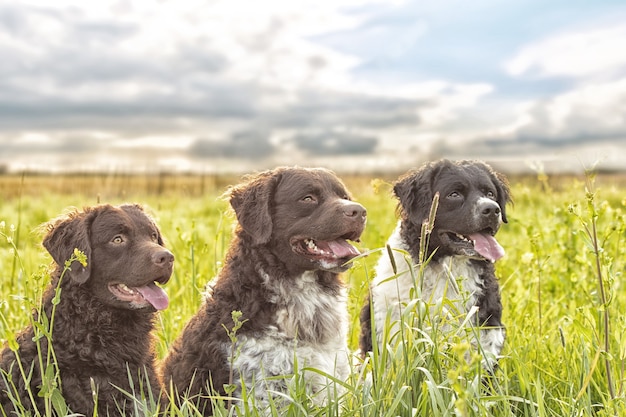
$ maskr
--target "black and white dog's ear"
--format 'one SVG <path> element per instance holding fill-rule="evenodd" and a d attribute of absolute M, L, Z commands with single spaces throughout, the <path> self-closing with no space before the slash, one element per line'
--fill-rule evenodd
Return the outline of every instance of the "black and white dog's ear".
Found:
<path fill-rule="evenodd" d="M 417 170 L 410 171 L 399 178 L 394 184 L 393 192 L 399 200 L 399 208 L 401 216 L 411 221 L 415 224 L 420 225 L 428 219 L 434 196 L 432 188 L 433 178 L 440 169 L 439 165 L 428 164 Z"/>
<path fill-rule="evenodd" d="M 281 174 L 276 171 L 266 171 L 250 178 L 247 182 L 233 187 L 229 191 L 230 203 L 235 212 L 239 223 L 242 229 L 253 238 L 253 245 L 260 245 L 268 243 L 271 237 L 273 226 L 271 212 L 272 201 L 275 189 L 280 179 Z"/>
<path fill-rule="evenodd" d="M 92 214 L 74 212 L 66 216 L 53 221 L 47 225 L 48 232 L 43 240 L 43 245 L 50 254 L 57 265 L 63 267 L 72 257 L 76 248 L 85 254 L 87 258 L 87 265 L 83 266 L 77 259 L 70 264 L 70 268 L 66 273 L 76 282 L 80 284 L 86 282 L 90 275 L 91 269 L 91 247 L 89 231 L 93 216 Z"/>
<path fill-rule="evenodd" d="M 509 223 L 506 214 L 506 205 L 512 202 L 511 194 L 507 178 L 502 174 L 495 172 L 491 172 L 494 177 L 494 184 L 496 185 L 498 197 L 497 202 L 499 205 L 501 210 L 502 220 L 505 223 Z"/>
<path fill-rule="evenodd" d="M 477 162 L 478 166 L 487 173 L 491 181 L 496 188 L 497 196 L 496 201 L 500 207 L 501 211 L 502 221 L 505 223 L 509 223 L 506 215 L 506 205 L 512 202 L 512 199 L 508 181 L 505 175 L 496 171 L 490 166 L 483 162 Z"/>

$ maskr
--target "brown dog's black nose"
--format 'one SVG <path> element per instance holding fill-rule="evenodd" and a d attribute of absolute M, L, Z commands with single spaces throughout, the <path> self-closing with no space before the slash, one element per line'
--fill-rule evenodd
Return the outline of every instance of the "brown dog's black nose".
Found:
<path fill-rule="evenodd" d="M 153 263 L 160 266 L 164 266 L 170 264 L 174 262 L 174 256 L 170 251 L 166 250 L 161 250 L 152 254 L 152 259 Z"/>
<path fill-rule="evenodd" d="M 351 202 L 343 206 L 343 213 L 348 217 L 360 217 L 365 218 L 367 214 L 367 212 L 365 208 L 361 205 L 357 203 Z"/>

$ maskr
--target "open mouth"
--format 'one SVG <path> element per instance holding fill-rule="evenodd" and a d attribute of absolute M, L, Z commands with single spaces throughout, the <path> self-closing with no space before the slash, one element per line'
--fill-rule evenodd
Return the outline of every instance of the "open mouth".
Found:
<path fill-rule="evenodd" d="M 490 228 L 487 228 L 480 231 L 466 235 L 450 231 L 441 232 L 442 237 L 442 241 L 446 242 L 461 254 L 474 257 L 477 256 L 485 259 L 494 262 L 504 256 L 505 252 L 501 245 L 497 241 L 494 236 L 496 231 Z"/>
<path fill-rule="evenodd" d="M 123 283 L 112 283 L 108 285 L 109 290 L 118 300 L 130 303 L 133 308 L 142 308 L 151 305 L 157 310 L 163 310 L 167 308 L 169 304 L 169 300 L 165 291 L 156 284 L 162 281 L 153 281 L 144 286 L 130 287 Z"/>
<path fill-rule="evenodd" d="M 319 240 L 311 238 L 293 238 L 291 242 L 292 250 L 296 253 L 312 260 L 316 260 L 329 265 L 339 266 L 349 261 L 360 254 L 357 248 L 352 245 L 348 240 L 358 241 L 358 239 L 347 235 L 331 240 Z"/>

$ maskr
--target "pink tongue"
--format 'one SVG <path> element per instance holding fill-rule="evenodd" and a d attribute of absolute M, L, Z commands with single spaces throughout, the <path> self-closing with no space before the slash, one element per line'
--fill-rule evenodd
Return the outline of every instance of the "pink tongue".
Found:
<path fill-rule="evenodd" d="M 163 289 L 159 287 L 153 282 L 143 287 L 137 287 L 136 290 L 140 292 L 144 298 L 146 300 L 157 310 L 163 310 L 167 308 L 169 304 L 169 300 L 167 295 Z"/>
<path fill-rule="evenodd" d="M 474 247 L 477 252 L 485 258 L 490 261 L 494 262 L 504 256 L 505 252 L 501 245 L 497 241 L 494 237 L 488 234 L 477 233 L 469 236 L 470 239 L 474 241 Z"/>
<path fill-rule="evenodd" d="M 330 249 L 338 258 L 353 257 L 357 256 L 360 254 L 358 250 L 344 239 L 338 239 L 336 240 L 327 242 Z"/>

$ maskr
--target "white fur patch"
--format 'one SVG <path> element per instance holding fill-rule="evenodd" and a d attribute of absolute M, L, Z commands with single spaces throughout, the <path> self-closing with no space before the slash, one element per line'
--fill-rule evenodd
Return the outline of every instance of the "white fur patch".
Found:
<path fill-rule="evenodd" d="M 248 391 L 253 390 L 258 407 L 267 406 L 269 391 L 287 393 L 285 378 L 271 378 L 293 374 L 296 360 L 298 369 L 311 367 L 342 380 L 347 378 L 349 371 L 349 354 L 347 346 L 347 312 L 345 290 L 338 295 L 330 294 L 318 284 L 315 272 L 306 272 L 292 281 L 274 280 L 266 273 L 261 273 L 265 285 L 271 294 L 269 301 L 279 306 L 275 319 L 275 325 L 268 327 L 258 338 L 251 335 L 239 336 L 236 348 L 238 352 L 233 362 L 238 390 L 234 395 L 241 396 L 240 386 L 243 380 Z M 305 372 L 304 377 L 309 390 L 317 401 L 324 402 L 326 395 L 326 388 L 330 380 L 315 372 Z M 227 357 L 231 357 L 231 346 L 225 343 L 224 350 Z"/>
<path fill-rule="evenodd" d="M 395 275 L 388 253 L 383 253 L 376 267 L 376 276 L 371 286 L 374 314 L 374 324 L 379 342 L 383 340 L 383 332 L 388 316 L 391 324 L 390 335 L 397 331 L 402 310 L 411 300 L 419 294 L 421 299 L 431 306 L 431 310 L 445 298 L 453 303 L 456 314 L 470 311 L 482 293 L 481 278 L 468 257 L 458 256 L 448 256 L 429 263 L 425 268 L 420 283 L 419 268 L 414 265 L 406 244 L 401 237 L 399 221 L 397 226 L 386 244 L 391 247 L 396 269 Z M 503 346 L 504 340 L 504 329 L 481 329 L 480 343 L 488 365 L 493 366 Z M 446 313 L 445 309 L 440 313 Z"/>

